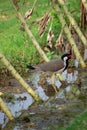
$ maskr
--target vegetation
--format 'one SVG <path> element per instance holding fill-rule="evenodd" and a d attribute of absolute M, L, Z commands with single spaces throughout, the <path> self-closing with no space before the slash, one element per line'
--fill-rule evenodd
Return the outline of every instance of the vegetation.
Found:
<path fill-rule="evenodd" d="M 7 58 L 18 71 L 20 72 L 22 68 L 22 71 L 26 66 L 26 64 L 35 64 L 42 61 L 39 55 L 36 50 L 31 41 L 27 36 L 26 32 L 22 32 L 20 29 L 21 24 L 20 23 L 16 17 L 16 13 L 11 5 L 9 0 L 3 1 L 1 0 L 0 3 L 0 50 Z M 28 25 L 29 25 L 32 32 L 35 37 L 43 49 L 46 45 L 46 41 L 47 35 L 49 28 L 50 24 L 52 23 L 53 32 L 55 36 L 53 39 L 53 44 L 55 44 L 55 40 L 56 40 L 59 34 L 61 29 L 61 25 L 54 11 L 53 11 L 49 1 L 43 0 L 45 1 L 37 1 L 36 6 L 35 4 L 34 12 L 31 17 L 31 19 L 27 21 Z M 50 11 L 50 15 L 54 16 L 53 17 L 53 19 L 50 23 L 49 21 L 48 27 L 43 37 L 41 38 L 40 38 L 38 30 L 38 25 L 33 25 L 32 22 L 39 18 L 41 18 L 44 14 L 44 13 L 48 11 Z M 71 12 L 72 12 L 76 19 L 77 20 L 79 21 L 80 17 L 80 11 L 79 7 L 80 1 L 78 2 L 74 1 L 70 0 L 72 1 L 67 2 L 67 6 Z M 27 1 L 27 0 L 25 1 L 21 1 L 20 6 L 21 11 L 23 15 L 24 15 L 27 10 L 32 7 L 33 3 L 34 0 Z M 52 58 L 52 52 L 48 52 L 47 55 L 50 58 Z M 55 52 L 53 54 L 56 54 L 56 51 L 54 51 L 55 47 L 51 50 Z M 0 69 L 2 66 L 1 61 L 0 63 Z M 74 9 L 73 7 L 74 4 Z M 38 9 L 39 7 L 39 11 Z"/>
<path fill-rule="evenodd" d="M 87 128 L 87 123 L 86 125 L 87 119 L 87 111 L 85 111 L 82 113 L 74 119 L 70 125 L 65 129 L 68 130 L 83 130 L 81 129 L 86 130 Z"/>
<path fill-rule="evenodd" d="M 33 64 L 39 62 L 40 60 L 40 58 L 37 52 L 36 51 L 35 47 L 33 46 L 30 40 L 27 36 L 25 32 L 21 32 L 19 28 L 20 28 L 20 22 L 17 20 L 15 11 L 14 10 L 12 6 L 9 2 L 9 0 L 5 1 L 0 3 L 1 13 L 1 18 L 0 25 L 1 29 L 0 34 L 0 51 L 2 51 L 5 56 L 11 61 L 12 64 L 13 62 L 15 66 L 17 62 L 17 65 L 25 65 L 27 63 Z M 34 33 L 34 36 L 40 41 L 38 42 L 44 46 L 43 43 L 45 43 L 45 39 L 40 39 L 40 38 L 38 39 L 39 35 L 38 37 L 38 30 L 33 26 L 31 26 L 32 33 Z M 47 8 L 46 7 L 47 7 L 45 4 L 42 10 L 42 6 L 41 9 L 40 13 L 35 11 L 36 12 L 32 18 L 36 19 L 38 14 L 38 17 L 41 17 L 43 15 Z M 30 3 L 30 6 L 29 4 L 22 7 L 21 7 L 24 11 L 26 8 L 26 12 L 29 8 L 29 5 L 31 8 L 32 4 L 32 0 Z M 41 7 L 41 2 L 40 5 Z M 45 6 L 45 10 L 44 9 Z"/>
<path fill-rule="evenodd" d="M 17 17 L 13 7 L 10 2 L 9 0 L 4 1 L 2 0 L 0 2 L 0 52 L 4 54 L 6 57 L 11 63 L 19 72 L 24 74 L 26 67 L 27 64 L 35 64 L 41 62 L 42 62 L 42 60 L 38 53 L 36 49 L 33 45 L 31 39 L 29 39 L 25 31 L 21 30 L 22 25 L 18 19 L 15 17 Z M 41 1 L 37 1 L 37 2 L 34 8 L 33 14 L 32 14 L 30 19 L 28 20 L 26 20 L 28 25 L 29 25 L 29 28 L 40 45 L 45 52 L 49 59 L 53 58 L 54 57 L 58 57 L 56 52 L 55 49 L 55 43 L 60 33 L 61 29 L 61 25 L 60 21 L 65 24 L 62 25 L 65 26 L 66 24 L 66 22 L 62 22 L 62 20 L 59 21 L 59 20 L 51 5 L 49 0 L 43 0 Z M 38 102 L 39 98 L 38 95 L 35 95 L 30 87 L 30 90 L 28 89 L 29 87 L 26 83 L 24 85 L 24 82 L 18 74 L 5 58 L 4 56 L 0 54 L 1 60 L 6 66 L 9 71 L 14 75 L 18 75 L 16 76 L 14 76 L 24 87 Z M 43 37 L 40 37 L 39 35 L 38 24 L 35 24 L 35 21 L 43 17 L 43 16 L 46 12 L 50 12 L 50 16 L 52 16 L 53 17 L 47 25 L 47 28 L 45 32 Z M 74 121 L 67 127 L 66 128 L 67 130 L 72 129 L 86 129 L 87 125 L 86 126 L 87 116 L 87 112 L 85 112 L 80 115 L 81 116 L 76 117 Z M 80 0 L 78 2 L 75 0 L 67 0 L 67 6 L 69 10 L 72 14 L 77 22 L 78 23 L 80 23 Z M 23 17 L 27 10 L 32 8 L 34 0 L 29 0 L 31 1 L 25 0 L 21 0 L 20 4 L 19 2 L 21 13 L 22 11 Z M 51 49 L 51 51 L 46 51 L 45 48 L 47 45 L 47 37 L 49 29 L 51 26 L 55 37 L 52 40 L 53 45 L 54 45 Z M 11 115 L 11 114 L 1 98 L 0 97 L 1 107 L 7 115 L 11 121 L 12 120 L 15 118 Z M 9 95 L 4 95 L 3 98 L 5 98 L 8 96 L 9 101 L 13 100 L 14 97 L 15 96 L 7 94 Z M 68 27 L 70 23 L 66 16 L 65 19 L 66 20 L 68 25 L 67 28 L 69 28 Z M 3 65 L 0 61 L 0 69 L 4 68 L 3 67 Z M 64 9 L 63 11 L 61 7 L 59 4 L 59 9 L 61 8 L 61 13 L 62 11 L 64 15 Z M 65 30 L 64 31 L 66 32 L 67 29 Z M 58 127 L 58 125 L 54 127 Z M 2 78 L 1 76 L 0 79 Z"/>

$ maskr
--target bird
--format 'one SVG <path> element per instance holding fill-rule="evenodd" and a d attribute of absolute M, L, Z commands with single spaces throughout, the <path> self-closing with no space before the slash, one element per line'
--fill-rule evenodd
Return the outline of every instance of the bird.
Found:
<path fill-rule="evenodd" d="M 62 70 L 63 73 L 68 67 L 70 58 L 71 59 L 74 59 L 74 56 L 70 53 L 71 54 L 66 53 L 62 55 L 61 58 L 62 59 L 54 59 L 48 62 L 43 63 L 36 65 L 30 66 L 32 65 L 27 65 L 27 68 L 30 70 L 39 70 L 45 72 L 57 72 L 61 70 Z"/>

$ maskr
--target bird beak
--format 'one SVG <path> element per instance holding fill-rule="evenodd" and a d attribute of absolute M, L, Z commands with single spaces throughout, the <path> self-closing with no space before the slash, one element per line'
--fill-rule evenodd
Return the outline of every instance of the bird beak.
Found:
<path fill-rule="evenodd" d="M 71 55 L 67 56 L 71 59 L 75 59 L 75 56 Z"/>

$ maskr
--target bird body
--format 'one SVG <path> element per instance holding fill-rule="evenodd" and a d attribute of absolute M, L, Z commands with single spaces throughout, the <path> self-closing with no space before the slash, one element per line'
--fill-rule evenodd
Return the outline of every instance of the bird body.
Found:
<path fill-rule="evenodd" d="M 64 66 L 64 64 L 62 60 L 60 59 L 61 60 L 55 59 L 54 59 L 49 62 L 42 63 L 34 66 L 32 66 L 36 69 L 41 70 L 45 72 L 48 71 L 55 72 L 59 69 L 62 69 Z M 59 65 L 59 63 L 60 63 L 60 64 Z"/>
<path fill-rule="evenodd" d="M 48 62 L 43 63 L 36 65 L 32 66 L 28 65 L 27 68 L 33 70 L 40 70 L 45 72 L 49 71 L 50 72 L 56 72 L 61 70 L 61 68 L 64 72 L 67 68 L 68 66 L 68 60 L 73 58 L 71 54 L 63 54 L 61 58 L 62 59 L 54 59 Z"/>

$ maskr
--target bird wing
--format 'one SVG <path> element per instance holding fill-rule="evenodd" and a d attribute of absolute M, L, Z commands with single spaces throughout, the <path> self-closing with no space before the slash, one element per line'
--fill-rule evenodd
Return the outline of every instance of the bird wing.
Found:
<path fill-rule="evenodd" d="M 37 69 L 39 69 L 46 72 L 46 71 L 55 72 L 63 68 L 64 68 L 64 64 L 62 60 L 60 59 L 61 60 L 55 59 L 51 60 L 50 62 L 46 62 L 41 64 L 39 64 L 35 66 L 33 66 Z"/>

